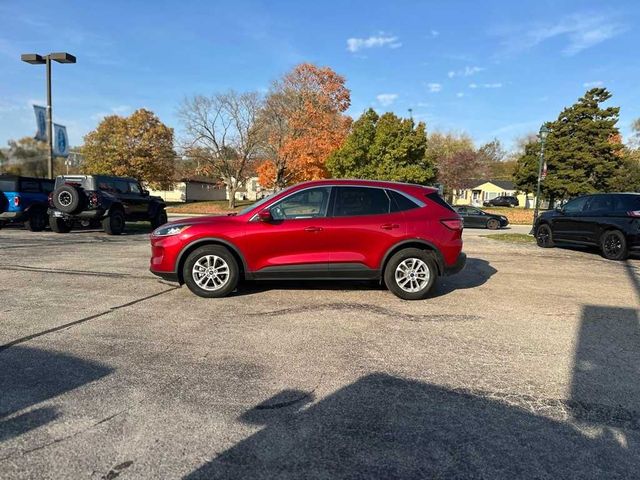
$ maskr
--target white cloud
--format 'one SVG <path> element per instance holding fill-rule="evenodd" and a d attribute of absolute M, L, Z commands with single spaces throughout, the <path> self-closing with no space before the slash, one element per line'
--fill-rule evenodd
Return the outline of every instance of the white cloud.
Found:
<path fill-rule="evenodd" d="M 351 38 L 347 39 L 347 50 L 354 53 L 362 49 L 367 49 L 377 47 L 399 48 L 403 45 L 398 41 L 398 37 L 386 35 L 381 33 L 377 36 L 371 36 L 367 38 Z"/>
<path fill-rule="evenodd" d="M 417 102 L 416 105 L 418 107 L 429 107 L 430 105 L 429 103 L 425 102 Z"/>
<path fill-rule="evenodd" d="M 591 88 L 598 87 L 603 85 L 603 82 L 599 80 L 598 81 L 594 81 L 588 82 L 583 83 L 583 87 L 587 88 Z"/>
<path fill-rule="evenodd" d="M 380 94 L 376 96 L 377 101 L 383 106 L 388 106 L 392 104 L 398 98 L 398 94 L 392 93 L 383 93 L 385 94 Z"/>
<path fill-rule="evenodd" d="M 503 84 L 499 82 L 494 82 L 496 83 L 484 83 L 482 84 L 470 83 L 468 87 L 471 89 L 484 88 L 491 89 L 500 88 L 504 85 Z"/>
<path fill-rule="evenodd" d="M 447 75 L 450 79 L 456 76 L 468 77 L 469 76 L 475 75 L 475 74 L 484 70 L 484 68 L 476 66 L 467 66 L 463 69 L 458 71 L 449 71 Z"/>
<path fill-rule="evenodd" d="M 434 38 L 439 36 L 440 34 L 440 32 L 436 30 L 433 30 L 433 28 L 430 32 L 431 37 L 433 37 Z"/>
<path fill-rule="evenodd" d="M 540 23 L 510 30 L 502 35 L 504 38 L 502 43 L 507 53 L 514 53 L 532 48 L 548 40 L 556 38 L 562 38 L 566 41 L 566 45 L 562 50 L 563 54 L 569 56 L 575 55 L 583 51 L 618 35 L 625 31 L 626 27 L 612 20 L 609 16 L 583 13 L 566 16 L 553 23 Z"/>
<path fill-rule="evenodd" d="M 458 92 L 457 94 L 456 92 L 456 97 L 460 98 L 464 97 L 465 94 L 462 92 Z"/>
<path fill-rule="evenodd" d="M 442 85 L 438 83 L 428 83 L 427 86 L 428 88 L 431 93 L 437 93 L 441 91 L 442 89 Z"/>

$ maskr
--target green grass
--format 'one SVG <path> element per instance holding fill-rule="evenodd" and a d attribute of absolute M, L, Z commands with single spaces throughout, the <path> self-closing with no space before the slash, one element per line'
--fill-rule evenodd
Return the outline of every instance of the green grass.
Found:
<path fill-rule="evenodd" d="M 196 214 L 210 214 L 223 213 L 231 211 L 228 206 L 228 200 L 220 200 L 218 201 L 202 201 L 186 203 L 172 203 L 167 206 L 167 212 L 172 213 L 183 213 L 187 214 L 191 213 Z M 247 201 L 236 201 L 236 206 L 233 212 L 241 209 L 248 205 L 255 203 L 255 202 L 249 200 Z"/>
<path fill-rule="evenodd" d="M 481 236 L 489 239 L 518 244 L 530 244 L 535 243 L 535 238 L 531 235 L 519 233 L 497 233 L 499 234 L 481 235 Z"/>

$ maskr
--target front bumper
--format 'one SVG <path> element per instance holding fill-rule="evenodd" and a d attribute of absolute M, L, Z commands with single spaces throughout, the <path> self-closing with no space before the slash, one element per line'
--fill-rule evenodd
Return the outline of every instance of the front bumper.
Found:
<path fill-rule="evenodd" d="M 461 252 L 458 256 L 457 260 L 453 265 L 449 266 L 445 265 L 444 272 L 444 276 L 453 275 L 460 272 L 465 266 L 467 257 L 465 253 Z"/>

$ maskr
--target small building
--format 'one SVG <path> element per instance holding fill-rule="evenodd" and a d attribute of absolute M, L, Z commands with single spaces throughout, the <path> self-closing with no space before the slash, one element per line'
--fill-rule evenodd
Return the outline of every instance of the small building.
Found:
<path fill-rule="evenodd" d="M 266 196 L 272 192 L 268 191 L 261 187 L 258 181 L 258 176 L 254 176 L 246 180 L 240 187 L 236 192 L 236 200 L 243 200 L 256 201 Z"/>
<path fill-rule="evenodd" d="M 527 195 L 518 191 L 514 183 L 507 180 L 497 180 L 478 179 L 468 181 L 464 189 L 454 190 L 453 195 L 453 205 L 469 205 L 481 207 L 485 202 L 497 197 L 505 195 L 510 196 L 516 196 L 519 202 L 519 207 L 532 208 L 535 200 L 535 196 L 531 194 Z"/>
<path fill-rule="evenodd" d="M 227 191 L 225 187 L 222 183 L 210 178 L 202 176 L 193 176 L 180 179 L 175 182 L 171 190 L 160 190 L 148 189 L 151 195 L 162 197 L 166 202 L 183 202 L 204 201 L 227 200 Z"/>

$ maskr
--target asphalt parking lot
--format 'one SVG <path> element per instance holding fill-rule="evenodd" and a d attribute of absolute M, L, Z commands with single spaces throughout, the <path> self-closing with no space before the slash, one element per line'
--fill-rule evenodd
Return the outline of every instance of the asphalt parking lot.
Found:
<path fill-rule="evenodd" d="M 149 240 L 144 232 L 114 238 L 93 230 L 61 235 L 8 228 L 0 231 L 0 478 L 496 478 L 636 478 L 640 469 L 640 259 L 612 263 L 589 251 L 562 249 L 543 250 L 531 245 L 512 245 L 479 236 L 487 231 L 464 232 L 468 266 L 461 274 L 442 280 L 429 300 L 408 303 L 366 283 L 248 284 L 228 299 L 201 299 L 148 273 Z"/>

